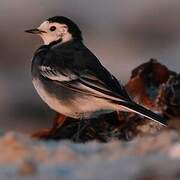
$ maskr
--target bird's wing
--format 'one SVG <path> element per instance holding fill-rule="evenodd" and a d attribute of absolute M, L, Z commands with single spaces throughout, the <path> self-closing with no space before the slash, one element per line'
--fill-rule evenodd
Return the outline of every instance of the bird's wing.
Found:
<path fill-rule="evenodd" d="M 49 54 L 44 61 L 39 67 L 41 76 L 45 79 L 53 82 L 51 83 L 56 83 L 61 86 L 72 89 L 74 91 L 84 94 L 106 99 L 111 101 L 133 112 L 135 112 L 148 118 L 156 121 L 162 124 L 166 124 L 163 118 L 131 101 L 131 100 L 123 87 L 118 82 L 115 77 L 110 74 L 100 63 L 94 55 L 87 49 L 81 51 L 72 51 L 68 52 L 68 54 L 66 50 L 66 55 L 61 53 L 60 55 L 54 54 Z"/>
<path fill-rule="evenodd" d="M 117 94 L 123 98 L 129 101 L 132 101 L 128 94 L 123 85 L 121 85 L 121 82 L 120 82 L 106 69 L 92 53 L 87 49 L 86 49 L 84 53 L 85 59 L 88 59 L 89 56 L 88 64 L 87 62 L 88 69 L 93 75 L 94 76 L 102 82 L 103 82 L 107 89 L 111 91 L 113 94 Z"/>
<path fill-rule="evenodd" d="M 68 53 L 68 56 L 62 55 L 64 56 L 51 55 L 51 60 L 47 59 L 45 64 L 40 66 L 40 72 L 43 77 L 67 87 L 83 93 L 87 93 L 92 94 L 96 96 L 116 100 L 131 101 L 131 100 L 123 86 L 119 84 L 116 78 L 112 75 L 104 68 L 96 57 L 87 49 L 83 47 L 83 50 L 75 51 Z"/>

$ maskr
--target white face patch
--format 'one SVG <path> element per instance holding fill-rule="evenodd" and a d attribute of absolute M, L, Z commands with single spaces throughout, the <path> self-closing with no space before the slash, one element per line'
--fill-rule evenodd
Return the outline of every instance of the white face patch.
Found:
<path fill-rule="evenodd" d="M 49 44 L 52 42 L 57 41 L 61 39 L 62 40 L 61 43 L 67 42 L 73 39 L 71 34 L 68 32 L 68 28 L 65 24 L 61 24 L 54 22 L 56 23 L 51 23 L 48 21 L 44 21 L 38 28 L 38 29 L 43 31 L 45 32 L 40 34 L 40 35 L 44 42 L 44 44 L 48 45 Z"/>

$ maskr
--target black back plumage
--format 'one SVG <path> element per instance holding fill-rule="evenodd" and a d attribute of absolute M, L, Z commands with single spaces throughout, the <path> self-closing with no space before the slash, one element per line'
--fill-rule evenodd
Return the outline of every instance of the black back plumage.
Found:
<path fill-rule="evenodd" d="M 88 74 L 93 76 L 97 78 L 102 82 L 103 82 L 103 86 L 114 94 L 126 100 L 131 101 L 131 99 L 124 88 L 118 81 L 100 62 L 97 58 L 81 41 L 77 40 L 73 40 L 73 41 L 68 42 L 61 45 L 49 45 L 43 46 L 36 51 L 34 61 L 33 59 L 33 64 L 38 64 L 35 66 L 47 66 L 51 68 L 51 69 L 55 69 L 57 70 L 62 74 L 67 70 L 72 72 L 76 74 L 79 78 L 82 74 Z M 39 61 L 38 63 L 35 61 Z M 39 68 L 37 68 L 38 72 Z"/>

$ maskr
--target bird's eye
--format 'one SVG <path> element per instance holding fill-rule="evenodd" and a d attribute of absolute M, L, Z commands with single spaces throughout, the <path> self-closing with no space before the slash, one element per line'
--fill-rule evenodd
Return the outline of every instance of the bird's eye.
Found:
<path fill-rule="evenodd" d="M 50 29 L 50 31 L 55 31 L 56 29 L 56 27 L 55 26 L 51 26 Z"/>

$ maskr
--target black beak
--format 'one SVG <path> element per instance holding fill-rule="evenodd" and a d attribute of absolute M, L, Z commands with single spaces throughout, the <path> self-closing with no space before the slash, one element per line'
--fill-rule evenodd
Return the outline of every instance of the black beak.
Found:
<path fill-rule="evenodd" d="M 40 30 L 36 28 L 37 29 L 32 29 L 24 31 L 27 33 L 36 34 L 47 33 L 44 31 Z"/>

